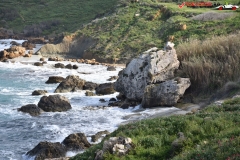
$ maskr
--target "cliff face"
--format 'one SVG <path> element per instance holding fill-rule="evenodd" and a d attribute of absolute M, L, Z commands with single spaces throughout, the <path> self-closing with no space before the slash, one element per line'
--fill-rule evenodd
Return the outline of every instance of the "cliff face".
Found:
<path fill-rule="evenodd" d="M 58 44 L 47 44 L 42 47 L 37 53 L 40 54 L 45 57 L 53 57 L 72 58 L 84 58 L 84 56 L 86 56 L 85 50 L 86 50 L 91 47 L 91 46 L 96 44 L 97 41 L 91 38 L 84 36 L 77 37 L 73 35 L 69 36 L 65 36 L 62 42 Z M 91 56 L 88 58 L 92 58 Z"/>

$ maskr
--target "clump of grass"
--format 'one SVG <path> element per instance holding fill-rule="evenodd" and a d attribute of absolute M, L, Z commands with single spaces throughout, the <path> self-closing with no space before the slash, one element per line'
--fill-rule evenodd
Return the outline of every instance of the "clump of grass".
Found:
<path fill-rule="evenodd" d="M 204 41 L 196 40 L 192 40 L 187 43 L 183 43 L 178 46 L 177 49 L 178 58 L 181 64 L 180 66 L 180 70 L 183 76 L 190 78 L 191 82 L 191 90 L 198 92 L 205 92 L 211 93 L 222 87 L 226 83 L 230 81 L 238 81 L 240 74 L 240 52 L 239 48 L 240 44 L 240 36 L 239 32 L 238 34 L 234 34 L 226 36 L 214 37 L 210 39 Z"/>
<path fill-rule="evenodd" d="M 120 158 L 114 155 L 109 154 L 105 154 L 105 159 L 117 159 L 125 160 L 129 159 L 133 160 L 138 159 L 142 160 L 147 159 L 152 160 L 159 159 L 163 160 L 168 159 L 180 160 L 181 159 L 220 159 L 238 159 L 240 151 L 240 126 L 239 128 L 240 121 L 239 117 L 240 109 L 240 98 L 236 98 L 234 99 L 230 99 L 224 102 L 221 106 L 211 105 L 194 115 L 186 115 L 163 117 L 153 119 L 143 120 L 135 123 L 131 123 L 120 127 L 115 131 L 109 135 L 110 137 L 119 136 L 124 136 L 132 138 L 135 145 L 135 148 L 127 155 Z M 171 154 L 172 150 L 171 144 L 177 137 L 177 132 L 183 132 L 186 138 L 186 139 L 183 143 L 183 147 L 172 156 Z M 96 148 L 102 148 L 102 143 L 95 146 L 86 152 L 85 152 L 70 159 L 75 160 L 82 160 L 91 158 L 93 159 Z"/>

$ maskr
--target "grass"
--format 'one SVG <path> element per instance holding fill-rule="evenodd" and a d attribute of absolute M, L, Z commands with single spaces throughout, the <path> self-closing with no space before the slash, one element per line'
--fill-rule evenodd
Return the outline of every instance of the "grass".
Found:
<path fill-rule="evenodd" d="M 119 157 L 106 153 L 104 159 L 109 160 L 111 159 L 120 160 L 140 160 L 171 159 L 175 160 L 192 159 L 196 160 L 200 159 L 204 160 L 213 159 L 221 160 L 232 159 L 240 159 L 240 126 L 239 128 L 240 121 L 239 117 L 240 107 L 240 98 L 226 100 L 221 106 L 213 104 L 193 115 L 183 115 L 155 118 L 156 119 L 142 120 L 135 123 L 131 123 L 120 127 L 106 138 L 117 136 L 123 136 L 132 138 L 133 141 L 136 146 L 127 156 Z M 94 146 L 85 152 L 74 157 L 70 160 L 82 160 L 90 158 L 90 159 L 94 159 L 94 150 L 101 148 L 103 142 Z M 173 152 L 171 145 L 172 143 L 177 137 L 177 132 L 183 132 L 186 138 L 186 139 L 183 143 L 183 147 L 177 151 Z"/>

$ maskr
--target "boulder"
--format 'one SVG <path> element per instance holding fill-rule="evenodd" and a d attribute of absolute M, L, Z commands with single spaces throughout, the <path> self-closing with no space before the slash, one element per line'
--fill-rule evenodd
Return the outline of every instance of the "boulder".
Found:
<path fill-rule="evenodd" d="M 94 142 L 99 141 L 97 140 L 103 136 L 103 135 L 107 135 L 111 133 L 106 130 L 105 131 L 101 131 L 96 133 L 95 135 L 91 136 L 91 141 Z"/>
<path fill-rule="evenodd" d="M 95 159 L 93 160 L 103 160 L 103 154 L 105 153 L 116 154 L 118 156 L 122 156 L 128 154 L 130 150 L 134 148 L 134 144 L 132 142 L 131 138 L 119 137 L 110 137 L 109 140 L 104 141 L 102 150 L 98 150 L 95 154 Z"/>
<path fill-rule="evenodd" d="M 66 111 L 72 108 L 70 103 L 68 99 L 66 97 L 59 95 L 49 95 L 51 96 L 46 97 L 48 96 L 43 96 L 38 103 L 38 107 L 42 109 L 43 111 L 48 112 L 59 112 Z"/>
<path fill-rule="evenodd" d="M 65 68 L 64 64 L 60 63 L 56 63 L 55 66 L 55 68 Z"/>
<path fill-rule="evenodd" d="M 107 69 L 107 71 L 116 71 L 116 68 L 113 66 L 108 66 Z"/>
<path fill-rule="evenodd" d="M 185 91 L 190 85 L 190 79 L 188 78 L 174 78 L 176 79 L 166 81 L 159 84 L 153 84 L 146 86 L 143 97 L 142 102 L 142 106 L 143 108 L 161 106 L 174 106 L 177 102 L 183 95 Z"/>
<path fill-rule="evenodd" d="M 43 63 L 39 62 L 36 62 L 32 65 L 37 66 L 43 66 Z"/>
<path fill-rule="evenodd" d="M 60 76 L 50 76 L 49 79 L 44 83 L 48 84 L 55 83 L 60 83 L 65 80 L 65 78 Z"/>
<path fill-rule="evenodd" d="M 66 78 L 66 79 L 60 83 L 54 92 L 55 93 L 60 93 L 73 92 L 78 90 L 82 90 L 85 83 L 85 80 L 82 79 L 75 75 L 71 75 L 67 77 Z"/>
<path fill-rule="evenodd" d="M 42 112 L 42 110 L 38 107 L 36 106 L 38 105 L 33 104 L 29 104 L 24 106 L 20 107 L 22 108 L 17 108 L 19 109 L 17 110 L 25 113 L 28 113 L 32 116 L 37 116 L 41 114 Z"/>
<path fill-rule="evenodd" d="M 95 93 L 94 93 L 90 91 L 86 91 L 85 94 L 87 96 L 95 96 Z"/>
<path fill-rule="evenodd" d="M 43 58 L 40 58 L 40 61 L 45 61 L 45 58 L 41 57 Z"/>
<path fill-rule="evenodd" d="M 68 69 L 73 69 L 73 66 L 70 64 L 68 64 L 64 67 Z"/>
<path fill-rule="evenodd" d="M 45 90 L 36 90 L 32 92 L 32 95 L 46 95 L 46 93 L 49 93 Z"/>
<path fill-rule="evenodd" d="M 107 95 L 108 94 L 112 94 L 116 92 L 114 89 L 113 83 L 103 83 L 105 84 L 100 84 L 96 89 L 96 94 Z"/>
<path fill-rule="evenodd" d="M 31 43 L 27 41 L 25 41 L 22 43 L 22 47 L 24 47 L 28 50 L 31 50 L 36 47 L 36 45 Z"/>
<path fill-rule="evenodd" d="M 83 90 L 95 90 L 99 85 L 99 84 L 91 82 L 85 82 L 84 87 L 83 85 Z"/>
<path fill-rule="evenodd" d="M 62 144 L 66 146 L 65 147 L 69 150 L 80 150 L 85 149 L 90 147 L 91 145 L 87 140 L 87 139 L 84 133 L 74 133 L 76 134 L 71 134 L 63 140 Z"/>
<path fill-rule="evenodd" d="M 114 89 L 119 92 L 126 96 L 128 99 L 132 100 L 141 101 L 145 88 L 148 84 L 157 83 L 168 80 L 174 77 L 174 71 L 179 68 L 179 63 L 175 49 L 170 50 L 167 52 L 162 50 L 158 50 L 156 47 L 147 51 L 142 55 L 130 61 L 130 62 L 126 67 L 126 68 L 119 72 L 119 77 L 115 83 L 114 85 Z"/>
<path fill-rule="evenodd" d="M 74 64 L 72 67 L 74 69 L 78 69 L 78 66 Z"/>
<path fill-rule="evenodd" d="M 27 155 L 32 157 L 35 156 L 34 160 L 44 160 L 46 158 L 56 158 L 65 157 L 66 152 L 66 148 L 60 143 L 59 142 L 53 143 L 45 141 L 46 142 L 41 142 L 26 154 Z"/>

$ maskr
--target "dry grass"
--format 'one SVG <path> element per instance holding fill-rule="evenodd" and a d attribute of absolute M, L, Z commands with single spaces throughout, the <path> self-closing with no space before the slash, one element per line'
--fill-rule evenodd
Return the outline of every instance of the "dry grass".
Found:
<path fill-rule="evenodd" d="M 214 37 L 210 39 L 204 41 L 196 40 L 192 40 L 188 43 L 184 43 L 180 44 L 177 48 L 178 57 L 180 62 L 181 62 L 179 75 L 191 78 L 191 90 L 195 92 L 210 93 L 219 89 L 226 83 L 230 81 L 237 81 L 240 76 L 240 33 L 237 34 L 231 35 L 218 37 Z"/>

